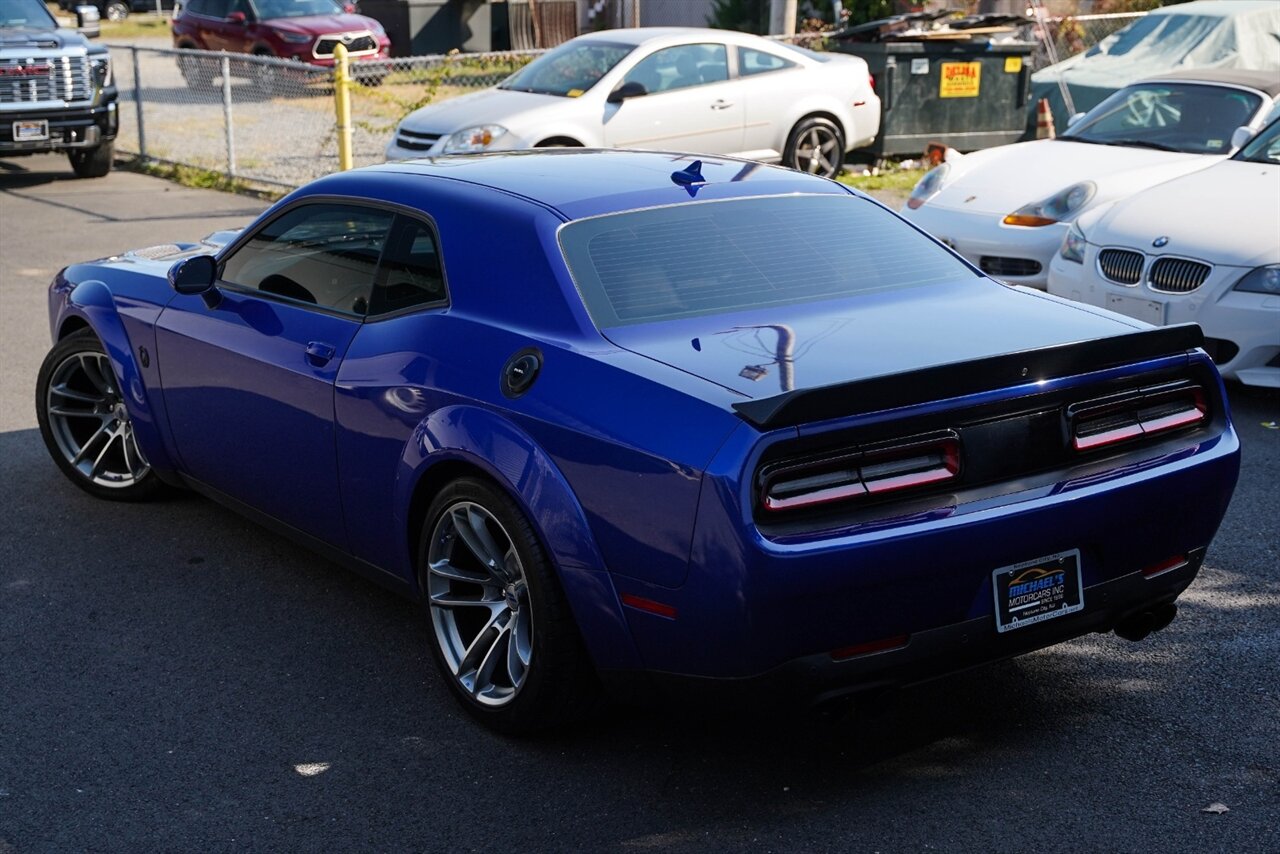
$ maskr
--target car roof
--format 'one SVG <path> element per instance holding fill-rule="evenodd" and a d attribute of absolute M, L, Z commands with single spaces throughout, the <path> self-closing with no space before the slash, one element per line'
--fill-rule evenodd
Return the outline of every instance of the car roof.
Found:
<path fill-rule="evenodd" d="M 709 39 L 731 43 L 747 43 L 765 41 L 762 37 L 730 30 L 689 27 L 640 27 L 622 29 L 604 30 L 576 37 L 575 41 L 599 41 L 617 44 L 636 45 L 662 40 L 686 41 L 690 39 Z"/>
<path fill-rule="evenodd" d="M 698 200 L 740 198 L 765 195 L 849 193 L 847 188 L 828 180 L 783 168 L 729 157 L 662 152 L 565 148 L 460 155 L 396 162 L 367 167 L 322 179 L 330 188 L 341 174 L 358 184 L 360 174 L 389 173 L 463 181 L 521 198 L 555 210 L 569 219 Z M 691 191 L 671 176 L 690 167 L 697 160 L 705 182 Z"/>
<path fill-rule="evenodd" d="M 1233 68 L 1205 68 L 1174 71 L 1160 74 L 1139 82 L 1169 81 L 1202 82 L 1212 84 L 1226 84 L 1251 88 L 1274 97 L 1280 94 L 1280 74 L 1273 72 Z"/>

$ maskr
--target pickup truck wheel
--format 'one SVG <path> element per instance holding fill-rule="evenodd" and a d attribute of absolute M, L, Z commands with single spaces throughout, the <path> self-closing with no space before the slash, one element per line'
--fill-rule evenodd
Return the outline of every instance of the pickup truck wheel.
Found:
<path fill-rule="evenodd" d="M 783 164 L 792 169 L 833 179 L 839 175 L 843 165 L 845 150 L 845 139 L 839 127 L 828 119 L 812 116 L 800 121 L 791 132 L 784 151 Z"/>
<path fill-rule="evenodd" d="M 36 400 L 37 418 L 41 435 L 56 464 L 75 485 L 96 497 L 124 501 L 138 501 L 154 497 L 165 488 L 138 449 L 130 416 L 109 358 L 91 329 L 83 329 L 60 340 L 47 355 L 37 376 Z"/>
<path fill-rule="evenodd" d="M 94 148 L 70 151 L 68 156 L 72 168 L 77 178 L 99 178 L 108 175 L 113 165 L 114 149 L 114 142 L 106 142 Z"/>
<path fill-rule="evenodd" d="M 599 684 L 552 565 L 522 510 L 510 497 L 488 481 L 468 477 L 456 480 L 442 490 L 426 513 L 419 549 L 419 569 L 430 628 L 430 645 L 445 682 L 471 715 L 493 730 L 509 734 L 526 733 L 572 721 L 595 709 Z"/>
<path fill-rule="evenodd" d="M 119 0 L 113 0 L 105 5 L 104 14 L 107 20 L 114 22 L 119 22 L 125 20 L 128 16 L 130 12 L 130 8 L 128 4 Z"/>

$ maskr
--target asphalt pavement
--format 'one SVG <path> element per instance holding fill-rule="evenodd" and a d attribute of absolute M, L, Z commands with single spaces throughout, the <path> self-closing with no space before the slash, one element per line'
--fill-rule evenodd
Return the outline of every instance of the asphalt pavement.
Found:
<path fill-rule="evenodd" d="M 1280 396 L 1233 387 L 1230 394 L 1245 453 L 1241 482 L 1223 527 L 1173 626 L 1140 645 L 1097 635 L 896 694 L 850 716 L 803 718 L 614 710 L 589 725 L 529 740 L 508 740 L 482 731 L 459 711 L 432 667 L 416 607 L 203 499 L 188 497 L 138 506 L 95 501 L 63 480 L 39 440 L 33 402 L 36 370 L 49 345 L 44 288 L 61 265 L 138 246 L 189 239 L 251 220 L 263 203 L 122 172 L 98 181 L 71 180 L 63 157 L 0 160 L 0 852 L 197 850 L 794 851 L 1280 851 L 1280 429 Z"/>

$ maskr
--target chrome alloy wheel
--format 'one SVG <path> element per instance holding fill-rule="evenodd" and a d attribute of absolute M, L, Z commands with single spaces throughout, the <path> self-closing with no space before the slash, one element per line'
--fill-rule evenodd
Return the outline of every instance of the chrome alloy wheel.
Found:
<path fill-rule="evenodd" d="M 69 464 L 91 483 L 108 488 L 126 488 L 134 485 L 148 473 L 149 466 L 137 447 L 132 425 L 106 354 L 82 351 L 73 353 L 62 360 L 53 371 L 45 400 L 49 427 L 58 449 Z"/>
<path fill-rule="evenodd" d="M 839 170 L 842 153 L 839 149 L 841 144 L 835 129 L 826 125 L 816 124 L 804 130 L 801 136 L 796 140 L 795 149 L 796 168 L 800 171 L 829 178 L 834 177 Z"/>
<path fill-rule="evenodd" d="M 513 539 L 493 514 L 479 503 L 463 500 L 450 505 L 438 518 L 429 544 L 427 592 L 436 641 L 450 671 L 465 691 L 480 704 L 495 707 L 511 703 L 528 676 L 532 654 L 533 617 L 524 569 Z"/>

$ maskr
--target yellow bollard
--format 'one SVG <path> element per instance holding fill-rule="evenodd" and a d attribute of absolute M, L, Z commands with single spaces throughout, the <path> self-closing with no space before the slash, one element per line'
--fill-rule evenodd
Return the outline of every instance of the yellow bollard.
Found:
<path fill-rule="evenodd" d="M 345 171 L 353 168 L 352 153 L 352 133 L 350 99 L 351 79 L 347 47 L 339 43 L 334 50 L 335 67 L 334 82 L 336 109 L 336 123 L 339 165 L 339 171 Z"/>

